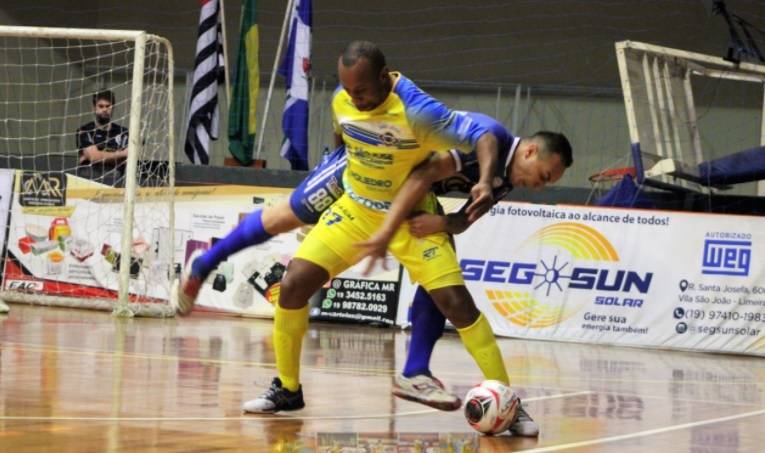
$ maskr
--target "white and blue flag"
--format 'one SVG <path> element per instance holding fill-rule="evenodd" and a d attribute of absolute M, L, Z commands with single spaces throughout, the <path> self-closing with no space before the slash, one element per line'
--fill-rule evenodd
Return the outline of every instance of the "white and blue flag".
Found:
<path fill-rule="evenodd" d="M 310 68 L 312 8 L 311 0 L 295 0 L 290 21 L 288 47 L 285 57 L 279 69 L 279 73 L 286 78 L 287 95 L 282 122 L 282 127 L 285 137 L 281 150 L 281 155 L 290 161 L 292 170 L 308 170 L 308 94 L 309 90 L 308 77 Z"/>

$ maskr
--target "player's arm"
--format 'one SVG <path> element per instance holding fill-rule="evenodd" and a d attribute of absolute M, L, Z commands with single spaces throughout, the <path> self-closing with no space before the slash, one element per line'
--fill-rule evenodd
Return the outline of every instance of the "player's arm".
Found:
<path fill-rule="evenodd" d="M 127 158 L 127 148 L 125 148 L 111 152 L 100 151 L 93 140 L 93 136 L 86 130 L 78 129 L 76 136 L 77 146 L 79 150 L 79 163 L 90 162 L 90 163 L 118 161 Z"/>
<path fill-rule="evenodd" d="M 405 221 L 419 201 L 426 195 L 433 183 L 449 176 L 456 171 L 456 163 L 450 153 L 433 153 L 429 159 L 415 168 L 409 176 L 396 196 L 380 228 L 366 241 L 356 245 L 364 250 L 362 255 L 373 257 L 365 271 L 365 275 L 369 273 L 378 259 L 383 259 L 387 251 L 387 247 L 401 224 Z"/>
<path fill-rule="evenodd" d="M 433 153 L 429 159 L 415 168 L 409 176 L 394 200 L 379 231 L 392 237 L 399 227 L 410 215 L 417 204 L 428 192 L 435 182 L 451 176 L 456 170 L 456 164 L 453 157 L 450 153 Z"/>
<path fill-rule="evenodd" d="M 413 125 L 413 130 L 421 143 L 431 143 L 432 149 L 443 150 L 454 148 L 466 153 L 475 152 L 479 162 L 480 178 L 471 191 L 472 202 L 468 207 L 466 212 L 470 220 L 474 221 L 490 209 L 494 202 L 491 183 L 495 173 L 499 154 L 498 147 L 498 138 L 492 130 L 480 121 L 473 119 L 468 113 L 451 111 L 443 104 L 425 94 L 419 94 L 411 99 L 411 105 L 407 111 Z"/>
<path fill-rule="evenodd" d="M 492 192 L 492 181 L 498 161 L 498 141 L 496 136 L 492 132 L 488 131 L 480 136 L 476 144 L 475 151 L 477 155 L 480 171 L 479 181 L 473 187 L 470 193 L 472 201 L 467 207 L 465 211 L 471 223 L 475 221 L 488 211 L 494 203 L 494 198 Z"/>
<path fill-rule="evenodd" d="M 440 232 L 445 232 L 453 235 L 460 234 L 466 230 L 477 220 L 483 215 L 479 216 L 474 220 L 471 220 L 466 212 L 468 207 L 472 204 L 472 197 L 470 197 L 457 212 L 452 213 L 445 215 L 422 213 L 417 214 L 415 217 L 409 219 L 410 232 L 416 237 L 421 237 Z M 504 197 L 507 191 L 501 189 L 497 189 L 492 192 L 492 199 L 497 200 Z"/>
<path fill-rule="evenodd" d="M 444 215 L 425 213 L 420 213 L 409 219 L 410 233 L 416 237 L 423 237 L 434 233 L 445 232 L 453 235 L 460 234 L 466 230 L 473 222 L 469 221 L 467 215 L 461 212 Z"/>
<path fill-rule="evenodd" d="M 128 152 L 127 148 L 114 151 L 102 151 L 98 149 L 96 145 L 91 145 L 81 150 L 82 152 L 80 156 L 80 164 L 88 160 L 91 164 L 100 162 L 104 163 L 120 161 L 127 158 Z"/>

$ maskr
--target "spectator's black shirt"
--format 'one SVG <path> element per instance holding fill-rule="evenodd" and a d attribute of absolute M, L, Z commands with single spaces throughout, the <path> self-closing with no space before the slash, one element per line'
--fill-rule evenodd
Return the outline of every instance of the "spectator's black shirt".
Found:
<path fill-rule="evenodd" d="M 90 122 L 80 127 L 76 133 L 76 143 L 78 151 L 78 155 L 82 155 L 84 149 L 92 145 L 96 146 L 100 151 L 111 152 L 117 151 L 128 147 L 128 129 L 116 123 L 109 123 L 108 128 L 98 128 L 95 122 Z M 83 162 L 78 169 L 78 175 L 110 185 L 120 186 L 123 182 L 125 162 L 126 161 L 91 164 L 87 161 Z"/>
<path fill-rule="evenodd" d="M 101 151 L 115 151 L 127 148 L 128 144 L 128 130 L 116 123 L 109 123 L 108 128 L 98 128 L 95 122 L 90 122 L 80 127 L 77 131 L 76 137 L 79 153 L 89 146 L 94 145 Z"/>

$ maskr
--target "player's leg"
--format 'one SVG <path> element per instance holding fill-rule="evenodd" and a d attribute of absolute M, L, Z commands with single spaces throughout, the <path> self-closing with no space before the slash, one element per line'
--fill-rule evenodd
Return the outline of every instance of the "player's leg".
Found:
<path fill-rule="evenodd" d="M 178 288 L 174 287 L 171 297 L 180 314 L 186 314 L 191 311 L 204 281 L 222 262 L 232 255 L 246 248 L 264 243 L 274 236 L 287 232 L 304 225 L 316 223 L 322 212 L 338 199 L 342 193 L 340 178 L 346 162 L 344 147 L 339 147 L 312 171 L 291 194 L 289 199 L 250 214 L 225 237 L 212 246 L 209 250 L 192 255 L 179 283 Z"/>
<path fill-rule="evenodd" d="M 456 328 L 465 346 L 476 362 L 484 375 L 485 379 L 498 380 L 508 386 L 509 380 L 502 357 L 492 330 L 488 321 L 476 307 L 472 298 L 464 284 L 450 284 L 429 289 L 429 293 L 438 307 Z"/>
<path fill-rule="evenodd" d="M 441 381 L 434 377 L 429 368 L 430 358 L 436 342 L 442 335 L 446 319 L 425 290 L 418 285 L 412 305 L 412 327 L 410 343 L 406 361 L 402 374 L 396 375 L 393 380 L 393 394 L 399 397 L 421 403 L 442 410 L 458 410 L 462 403 L 459 397 L 447 391 Z"/>
<path fill-rule="evenodd" d="M 492 330 L 487 319 L 477 308 L 470 294 L 464 285 L 448 286 L 431 290 L 430 293 L 436 304 L 456 327 L 464 345 L 481 369 L 486 379 L 494 379 L 509 385 L 509 380 L 502 357 Z M 516 420 L 510 425 L 509 429 L 513 434 L 526 437 L 535 437 L 539 435 L 539 427 L 524 409 L 521 402 L 518 409 Z"/>
<path fill-rule="evenodd" d="M 501 353 L 498 346 L 489 322 L 477 308 L 468 290 L 464 285 L 447 286 L 433 289 L 429 291 L 435 303 L 455 326 L 466 348 L 479 366 L 485 378 L 500 381 L 509 386 L 509 380 Z M 536 437 L 539 433 L 539 428 L 520 403 L 516 419 L 509 428 L 513 434 L 528 437 Z"/>
<path fill-rule="evenodd" d="M 430 375 L 431 371 L 429 367 L 430 359 L 434 345 L 442 335 L 446 319 L 437 307 L 424 288 L 418 286 L 414 296 L 411 309 L 412 331 L 409 350 L 402 374 L 410 378 L 422 374 Z"/>
<path fill-rule="evenodd" d="M 294 214 L 287 199 L 274 206 L 255 211 L 250 214 L 241 222 L 224 238 L 216 242 L 213 246 L 191 263 L 192 275 L 199 276 L 203 280 L 223 262 L 232 255 L 246 248 L 266 242 L 273 236 L 290 231 L 305 224 Z"/>
<path fill-rule="evenodd" d="M 278 374 L 267 391 L 259 397 L 244 403 L 243 408 L 244 412 L 263 413 L 300 409 L 304 406 L 299 376 L 299 367 L 303 336 L 307 330 L 308 320 L 308 310 L 307 301 L 329 278 L 341 272 L 354 262 L 347 262 L 345 257 L 358 255 L 358 251 L 354 249 L 354 244 L 360 239 L 355 240 L 351 223 L 352 219 L 336 213 L 334 207 L 326 211 L 317 225 L 302 242 L 289 266 L 281 283 L 279 300 L 275 311 L 273 340 Z"/>
<path fill-rule="evenodd" d="M 258 210 L 250 214 L 241 222 L 226 236 L 217 242 L 209 249 L 205 251 L 198 251 L 191 255 L 178 285 L 177 290 L 173 287 L 173 303 L 177 308 L 178 314 L 187 314 L 192 310 L 202 285 L 212 271 L 216 269 L 219 264 L 235 253 L 249 247 L 266 242 L 275 235 L 290 231 L 305 224 L 292 212 L 288 200 L 273 206 Z"/>
<path fill-rule="evenodd" d="M 438 339 L 442 336 L 446 319 L 422 286 L 418 286 L 413 299 L 411 309 L 411 316 L 412 326 L 410 344 L 405 365 L 401 375 L 396 383 L 406 384 L 405 379 L 411 379 L 421 375 L 432 377 L 429 365 L 433 349 Z M 419 208 L 425 211 L 444 216 L 444 211 L 437 199 L 432 193 L 420 203 Z M 422 384 L 409 386 L 414 389 L 423 388 Z M 454 240 L 450 234 L 449 240 L 454 249 Z M 442 384 L 437 379 L 435 383 Z M 458 397 L 455 403 L 459 403 Z"/>
<path fill-rule="evenodd" d="M 446 319 L 425 289 L 418 285 L 411 307 L 411 317 L 412 325 L 410 341 L 406 362 L 402 373 L 393 378 L 393 394 L 402 398 L 416 401 L 441 410 L 458 410 L 462 402 L 458 396 L 447 391 L 443 383 L 432 374 L 429 365 L 433 349 L 438 339 L 442 336 Z M 443 210 L 435 197 L 431 195 L 424 200 L 419 206 L 421 210 L 443 215 Z M 453 238 L 449 237 L 450 243 L 454 246 Z"/>
<path fill-rule="evenodd" d="M 278 376 L 274 378 L 269 389 L 258 397 L 243 404 L 243 411 L 251 413 L 270 413 L 300 409 L 305 406 L 300 381 L 300 361 L 303 339 L 308 326 L 308 299 L 329 279 L 329 273 L 319 265 L 299 258 L 293 258 L 281 283 L 279 301 L 275 306 L 273 336 L 273 340 Z"/>

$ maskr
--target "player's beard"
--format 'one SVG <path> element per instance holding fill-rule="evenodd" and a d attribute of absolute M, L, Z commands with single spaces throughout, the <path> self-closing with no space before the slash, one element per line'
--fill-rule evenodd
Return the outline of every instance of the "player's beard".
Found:
<path fill-rule="evenodd" d="M 100 125 L 105 125 L 109 123 L 111 118 L 110 119 L 110 115 L 106 114 L 107 115 L 96 115 L 96 122 Z"/>

